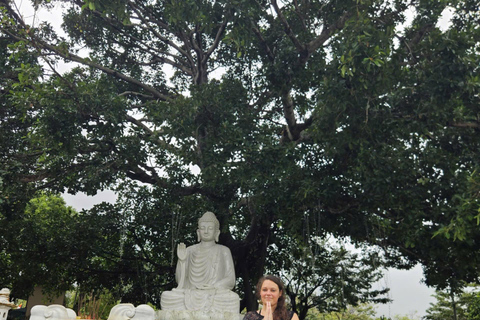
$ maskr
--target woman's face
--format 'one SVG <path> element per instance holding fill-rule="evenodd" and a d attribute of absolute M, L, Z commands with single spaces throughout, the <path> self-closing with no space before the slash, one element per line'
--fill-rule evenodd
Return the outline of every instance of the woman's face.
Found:
<path fill-rule="evenodd" d="M 260 295 L 263 306 L 266 306 L 266 303 L 270 301 L 272 308 L 276 306 L 279 298 L 282 294 L 282 293 L 277 284 L 274 282 L 270 280 L 265 280 L 262 284 L 260 292 Z"/>

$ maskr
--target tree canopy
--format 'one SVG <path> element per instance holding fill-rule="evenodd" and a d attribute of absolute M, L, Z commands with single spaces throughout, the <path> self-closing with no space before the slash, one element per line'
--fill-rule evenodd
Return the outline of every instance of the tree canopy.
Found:
<path fill-rule="evenodd" d="M 134 270 L 145 280 L 132 282 L 132 297 L 146 298 L 173 286 L 174 244 L 179 241 L 192 242 L 196 220 L 206 209 L 215 212 L 222 226 L 221 243 L 231 248 L 244 298 L 242 306 L 256 308 L 251 286 L 263 272 L 275 270 L 277 257 L 282 255 L 275 244 L 288 241 L 301 248 L 310 248 L 328 235 L 376 246 L 391 267 L 408 268 L 418 263 L 423 264 L 427 284 L 441 288 L 479 279 L 479 168 L 480 119 L 479 72 L 480 11 L 476 0 L 341 0 L 284 0 L 203 0 L 137 0 L 61 0 L 32 1 L 35 6 L 63 5 L 63 36 L 48 23 L 34 24 L 25 20 L 10 0 L 1 0 L 1 97 L 1 135 L 0 177 L 3 221 L 19 219 L 25 203 L 37 190 L 93 194 L 107 188 L 117 191 L 118 203 L 98 206 L 85 215 L 89 223 L 116 239 L 103 256 L 117 254 L 110 267 L 125 275 Z M 72 68 L 64 72 L 58 67 L 61 62 L 71 63 Z M 445 15 L 450 16 L 445 26 L 440 23 Z"/>

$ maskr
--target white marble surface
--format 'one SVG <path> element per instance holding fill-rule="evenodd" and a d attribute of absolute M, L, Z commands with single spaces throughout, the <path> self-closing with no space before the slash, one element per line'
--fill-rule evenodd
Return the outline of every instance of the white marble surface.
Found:
<path fill-rule="evenodd" d="M 196 311 L 174 310 L 158 310 L 156 320 L 242 320 L 244 316 L 239 313 L 224 312 L 222 313 L 214 312 Z"/>
<path fill-rule="evenodd" d="M 136 308 L 133 304 L 127 303 L 123 303 L 117 305 L 112 308 L 109 314 L 108 320 L 155 320 L 156 315 L 154 309 L 148 305 L 145 304 L 139 305 Z"/>
<path fill-rule="evenodd" d="M 234 314 L 239 314 L 240 301 L 239 296 L 233 290 L 236 280 L 233 260 L 229 247 L 217 244 L 220 232 L 219 222 L 213 212 L 206 212 L 198 221 L 197 235 L 199 243 L 188 247 L 181 243 L 177 247 L 178 260 L 176 270 L 176 280 L 178 284 L 177 288 L 162 293 L 161 300 L 162 310 L 180 310 L 212 312 L 219 314 L 226 312 Z"/>
<path fill-rule="evenodd" d="M 44 305 L 36 305 L 32 307 L 31 312 L 30 320 L 71 320 L 76 319 L 76 314 L 74 310 L 66 308 L 63 305 L 53 304 L 48 306 Z"/>

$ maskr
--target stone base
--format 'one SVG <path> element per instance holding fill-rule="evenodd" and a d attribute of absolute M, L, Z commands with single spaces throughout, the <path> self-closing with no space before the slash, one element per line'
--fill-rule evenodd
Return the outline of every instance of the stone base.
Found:
<path fill-rule="evenodd" d="M 156 320 L 243 320 L 244 315 L 237 313 L 225 312 L 221 313 L 217 312 L 190 311 L 165 310 L 158 310 L 156 316 Z"/>

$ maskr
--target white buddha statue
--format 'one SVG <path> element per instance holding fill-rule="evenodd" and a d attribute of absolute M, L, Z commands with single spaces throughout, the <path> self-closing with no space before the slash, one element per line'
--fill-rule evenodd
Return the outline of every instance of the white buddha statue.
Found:
<path fill-rule="evenodd" d="M 235 283 L 235 274 L 233 261 L 230 250 L 225 246 L 217 244 L 220 232 L 218 220 L 212 212 L 207 212 L 199 219 L 197 233 L 199 243 L 188 247 L 182 242 L 177 247 L 178 260 L 176 270 L 176 280 L 179 286 L 171 291 L 162 292 L 161 303 L 162 310 L 179 310 L 224 312 L 239 313 L 240 298 L 233 290 Z"/>

